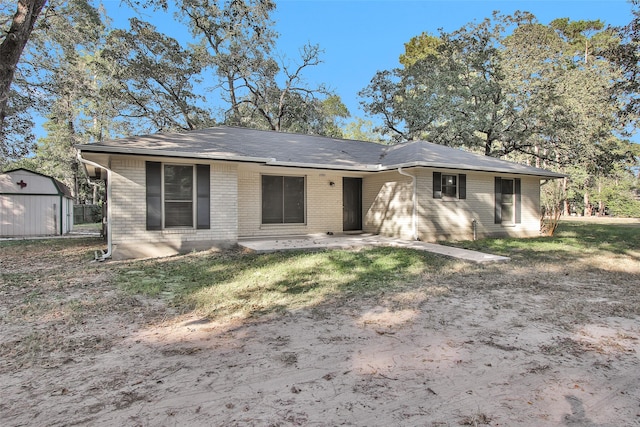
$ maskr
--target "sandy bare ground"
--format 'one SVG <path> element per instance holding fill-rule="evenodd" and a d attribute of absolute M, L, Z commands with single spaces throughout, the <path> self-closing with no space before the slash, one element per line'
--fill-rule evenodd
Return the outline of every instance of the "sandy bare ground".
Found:
<path fill-rule="evenodd" d="M 228 426 L 352 425 L 357 426 L 559 426 L 640 426 L 640 252 L 603 259 L 577 256 L 574 260 L 542 265 L 499 264 L 482 266 L 459 263 L 446 274 L 427 275 L 412 289 L 365 299 L 343 299 L 293 312 L 248 320 L 214 323 L 190 313 L 179 314 L 159 300 L 124 295 L 111 282 L 119 263 L 89 263 L 85 253 L 98 243 L 87 239 L 65 250 L 49 251 L 38 246 L 0 248 L 0 423 L 5 426 L 37 425 Z M 28 287 L 16 285 L 26 271 L 33 278 Z"/>

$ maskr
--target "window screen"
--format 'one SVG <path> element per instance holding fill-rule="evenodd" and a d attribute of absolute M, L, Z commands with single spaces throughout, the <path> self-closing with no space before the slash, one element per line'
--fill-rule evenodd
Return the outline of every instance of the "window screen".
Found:
<path fill-rule="evenodd" d="M 193 166 L 171 165 L 164 165 L 164 201 L 165 227 L 193 227 L 193 203 L 194 185 Z"/>
<path fill-rule="evenodd" d="M 305 223 L 305 177 L 276 176 L 262 175 L 262 223 L 267 224 L 290 223 Z"/>
<path fill-rule="evenodd" d="M 442 184 L 441 188 L 442 192 L 442 196 L 447 197 L 451 197 L 455 198 L 457 195 L 457 175 L 448 175 L 442 174 Z"/>

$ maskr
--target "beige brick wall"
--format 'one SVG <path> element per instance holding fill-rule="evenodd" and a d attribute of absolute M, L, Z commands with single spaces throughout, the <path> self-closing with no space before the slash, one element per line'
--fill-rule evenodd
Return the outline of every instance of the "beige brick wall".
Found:
<path fill-rule="evenodd" d="M 238 169 L 238 192 L 240 196 L 238 202 L 238 237 L 253 237 L 314 234 L 332 232 L 336 234 L 342 232 L 342 173 L 328 170 L 301 169 L 270 167 L 251 164 L 241 164 Z M 261 215 L 262 206 L 261 179 L 262 174 L 275 175 L 304 176 L 306 185 L 306 222 L 302 224 L 262 224 Z M 335 183 L 332 187 L 329 182 Z"/>
<path fill-rule="evenodd" d="M 336 233 L 342 233 L 342 177 L 348 176 L 363 177 L 363 231 L 409 239 L 413 237 L 412 217 L 413 207 L 413 180 L 394 171 L 362 175 L 339 171 L 273 167 L 247 163 L 211 162 L 211 230 L 181 229 L 146 231 L 145 161 L 158 159 L 140 157 L 114 156 L 111 161 L 112 176 L 111 189 L 112 238 L 115 246 L 131 248 L 137 246 L 164 247 L 171 251 L 180 251 L 190 247 L 200 247 L 217 242 L 234 243 L 240 237 L 256 237 Z M 494 173 L 467 172 L 467 200 L 433 199 L 432 194 L 432 169 L 414 168 L 405 171 L 416 176 L 418 200 L 417 213 L 418 236 L 425 241 L 472 238 L 472 220 L 476 219 L 478 237 L 492 235 L 535 236 L 539 231 L 539 182 L 537 178 L 522 177 L 522 223 L 510 227 L 494 223 Z M 304 224 L 261 224 L 261 178 L 262 174 L 304 176 L 306 184 L 306 220 Z M 193 164 L 185 159 L 171 159 L 172 163 Z M 439 170 L 443 173 L 456 174 L 460 171 Z M 504 178 L 515 178 L 504 174 Z"/>
<path fill-rule="evenodd" d="M 208 246 L 227 245 L 237 240 L 238 233 L 237 224 L 237 167 L 234 163 L 210 162 L 211 202 L 210 201 L 211 228 L 207 230 L 183 229 L 171 229 L 156 231 L 146 231 L 146 183 L 145 160 L 157 161 L 157 158 L 114 156 L 111 161 L 112 176 L 111 181 L 111 198 L 110 205 L 112 221 L 111 228 L 113 245 L 123 251 L 137 251 L 136 256 L 144 256 L 144 252 L 150 252 L 149 247 L 155 246 L 161 254 L 169 254 L 195 248 L 204 248 Z M 195 164 L 190 160 L 171 159 L 171 163 Z M 199 160 L 199 164 L 207 163 Z M 139 251 L 134 247 L 140 247 Z"/>

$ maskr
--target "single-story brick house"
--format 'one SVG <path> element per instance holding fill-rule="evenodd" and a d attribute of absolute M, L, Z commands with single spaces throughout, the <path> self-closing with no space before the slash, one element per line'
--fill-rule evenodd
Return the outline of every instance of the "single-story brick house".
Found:
<path fill-rule="evenodd" d="M 49 176 L 21 168 L 0 173 L 0 237 L 23 237 L 61 235 L 69 233 L 73 228 L 73 199 L 70 189 L 61 182 Z"/>
<path fill-rule="evenodd" d="M 108 254 L 117 258 L 154 256 L 205 248 L 230 246 L 243 238 L 361 232 L 428 241 L 443 239 L 471 239 L 475 231 L 478 237 L 506 235 L 527 237 L 540 235 L 540 181 L 557 178 L 563 175 L 545 170 L 421 141 L 388 146 L 368 142 L 222 126 L 182 133 L 148 135 L 78 146 L 79 156 L 91 177 L 107 180 L 107 195 L 110 244 Z"/>

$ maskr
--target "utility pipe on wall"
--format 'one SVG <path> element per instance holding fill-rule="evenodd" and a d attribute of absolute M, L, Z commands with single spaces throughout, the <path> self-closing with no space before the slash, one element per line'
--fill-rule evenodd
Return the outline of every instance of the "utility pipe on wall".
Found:
<path fill-rule="evenodd" d="M 412 175 L 405 172 L 402 167 L 398 167 L 398 174 L 412 178 L 413 192 L 413 198 L 412 221 L 412 234 L 414 240 L 419 240 L 417 229 L 417 179 L 415 175 Z"/>
<path fill-rule="evenodd" d="M 107 207 L 107 218 L 106 222 L 107 226 L 107 252 L 102 251 L 100 258 L 96 257 L 97 260 L 103 261 L 112 257 L 112 241 L 111 218 L 111 183 L 112 171 L 108 168 L 91 161 L 82 158 L 79 150 L 77 154 L 77 159 L 84 164 L 93 166 L 97 168 L 106 170 L 107 172 L 106 189 L 107 193 L 106 197 Z M 91 185 L 96 185 L 91 183 L 89 178 L 87 178 Z"/>

